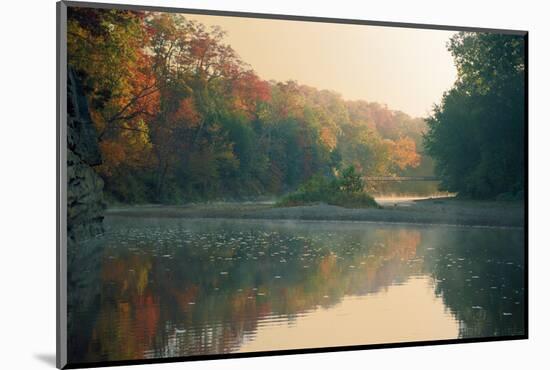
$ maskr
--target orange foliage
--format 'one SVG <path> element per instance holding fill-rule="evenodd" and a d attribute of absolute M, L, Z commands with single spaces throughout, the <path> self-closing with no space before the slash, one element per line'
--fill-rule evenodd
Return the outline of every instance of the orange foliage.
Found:
<path fill-rule="evenodd" d="M 391 148 L 391 153 L 393 162 L 398 168 L 402 170 L 408 167 L 416 167 L 420 164 L 421 156 L 417 153 L 416 146 L 415 142 L 411 138 L 407 137 L 402 137 L 392 143 Z"/>
<path fill-rule="evenodd" d="M 256 110 L 258 102 L 267 102 L 271 97 L 271 92 L 269 84 L 265 81 L 260 79 L 253 71 L 248 71 L 239 78 L 234 80 L 232 83 L 232 91 L 235 97 L 235 107 L 246 112 L 251 116 Z"/>
<path fill-rule="evenodd" d="M 337 138 L 334 132 L 334 131 L 335 130 L 330 127 L 322 127 L 320 131 L 320 133 L 321 141 L 331 150 L 335 148 L 337 144 Z"/>
<path fill-rule="evenodd" d="M 102 168 L 108 175 L 112 172 L 109 170 L 114 168 L 125 162 L 126 156 L 124 147 L 122 143 L 109 140 L 105 140 L 99 143 L 100 148 L 104 161 Z"/>
<path fill-rule="evenodd" d="M 201 118 L 200 114 L 197 112 L 193 98 L 189 97 L 181 100 L 178 107 L 174 113 L 170 115 L 169 120 L 172 121 L 180 120 L 185 122 L 187 127 L 195 127 L 199 125 Z"/>

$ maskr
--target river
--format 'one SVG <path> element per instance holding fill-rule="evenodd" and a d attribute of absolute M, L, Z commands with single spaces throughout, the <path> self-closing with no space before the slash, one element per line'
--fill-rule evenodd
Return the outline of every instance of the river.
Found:
<path fill-rule="evenodd" d="M 524 230 L 520 228 L 469 228 L 448 226 L 394 225 L 358 222 L 265 221 L 217 219 L 140 218 L 107 216 L 105 236 L 86 245 L 87 251 L 69 264 L 69 362 L 73 363 L 274 350 L 496 336 L 522 335 L 524 331 Z"/>

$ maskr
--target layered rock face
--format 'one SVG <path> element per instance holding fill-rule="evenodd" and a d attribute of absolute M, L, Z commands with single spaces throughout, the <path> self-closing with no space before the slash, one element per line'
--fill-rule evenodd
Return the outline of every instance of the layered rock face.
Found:
<path fill-rule="evenodd" d="M 67 227 L 69 245 L 86 240 L 103 233 L 103 213 L 104 209 L 103 194 L 103 181 L 92 168 L 102 163 L 101 153 L 99 149 L 96 130 L 89 113 L 88 106 L 82 87 L 74 70 L 69 67 L 67 79 L 67 177 L 68 184 L 67 191 Z"/>

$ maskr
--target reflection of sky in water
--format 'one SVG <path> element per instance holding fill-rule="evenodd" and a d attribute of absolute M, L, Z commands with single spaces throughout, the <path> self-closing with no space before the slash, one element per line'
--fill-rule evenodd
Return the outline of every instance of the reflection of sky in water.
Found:
<path fill-rule="evenodd" d="M 329 309 L 320 308 L 298 318 L 293 323 L 281 322 L 260 324 L 257 332 L 247 336 L 239 352 L 262 351 L 268 349 L 286 349 L 340 346 L 440 339 L 456 339 L 459 333 L 459 324 L 445 307 L 441 298 L 434 295 L 432 281 L 427 277 L 414 277 L 399 285 L 392 285 L 386 290 L 375 295 L 344 297 L 342 301 Z"/>
<path fill-rule="evenodd" d="M 523 334 L 523 230 L 398 226 L 337 222 L 285 222 L 206 220 L 198 221 L 170 219 L 151 220 L 112 217 L 107 220 L 108 234 L 92 246 L 72 264 L 69 288 L 70 362 L 133 359 L 233 352 L 362 344 Z"/>

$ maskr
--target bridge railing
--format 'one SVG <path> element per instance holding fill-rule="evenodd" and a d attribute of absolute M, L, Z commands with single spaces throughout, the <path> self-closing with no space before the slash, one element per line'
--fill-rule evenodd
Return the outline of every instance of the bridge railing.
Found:
<path fill-rule="evenodd" d="M 440 179 L 434 176 L 400 176 L 402 177 L 394 176 L 367 176 L 363 178 L 366 182 L 371 181 L 440 181 Z"/>

